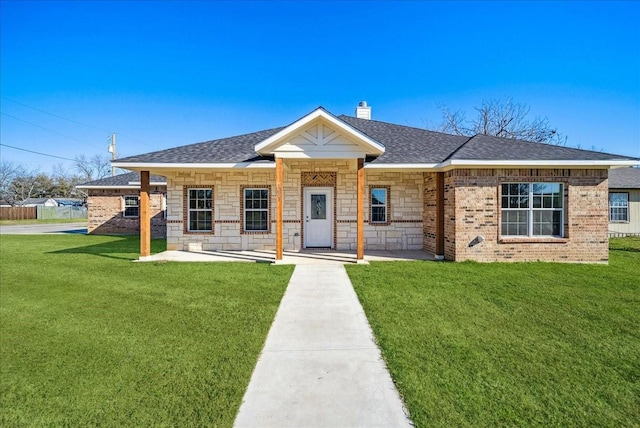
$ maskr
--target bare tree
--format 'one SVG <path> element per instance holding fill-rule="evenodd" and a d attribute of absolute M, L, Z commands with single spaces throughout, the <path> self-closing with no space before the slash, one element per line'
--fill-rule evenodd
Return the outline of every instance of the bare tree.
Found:
<path fill-rule="evenodd" d="M 19 202 L 32 197 L 44 195 L 49 191 L 48 187 L 50 183 L 49 178 L 44 174 L 35 171 L 28 171 L 21 165 L 10 162 L 0 162 L 0 197 L 14 207 Z"/>
<path fill-rule="evenodd" d="M 84 155 L 75 156 L 75 168 L 80 174 L 84 181 L 90 181 L 106 177 L 110 174 L 111 168 L 109 156 L 94 155 L 91 159 Z"/>
<path fill-rule="evenodd" d="M 451 111 L 444 105 L 440 106 L 443 116 L 439 131 L 468 136 L 479 134 L 551 144 L 556 145 L 566 145 L 567 137 L 559 133 L 556 128 L 549 125 L 548 119 L 537 116 L 531 120 L 528 118 L 530 109 L 526 104 L 514 102 L 510 97 L 503 100 L 496 99 L 484 100 L 480 107 L 475 107 L 476 114 L 473 119 L 468 120 L 464 111 Z"/>
<path fill-rule="evenodd" d="M 20 202 L 33 197 L 44 197 L 48 195 L 49 191 L 50 180 L 45 174 L 32 172 L 28 173 L 23 172 L 14 177 L 12 181 L 9 184 L 5 194 L 5 198 L 10 204 L 14 206 Z"/>
<path fill-rule="evenodd" d="M 82 176 L 72 173 L 61 164 L 56 164 L 53 169 L 52 179 L 54 184 L 52 192 L 54 196 L 66 198 L 87 198 L 87 193 L 81 189 L 77 189 L 75 186 L 85 181 Z"/>
<path fill-rule="evenodd" d="M 12 191 L 12 182 L 18 177 L 24 175 L 24 168 L 20 165 L 15 164 L 12 162 L 0 161 L 0 198 L 12 205 L 15 205 L 16 200 Z"/>

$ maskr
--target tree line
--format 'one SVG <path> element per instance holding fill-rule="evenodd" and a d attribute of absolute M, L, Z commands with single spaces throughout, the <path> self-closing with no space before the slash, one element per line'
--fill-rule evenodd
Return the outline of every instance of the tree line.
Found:
<path fill-rule="evenodd" d="M 76 189 L 77 185 L 102 178 L 111 174 L 110 157 L 97 155 L 90 157 L 81 155 L 76 157 L 72 169 L 65 167 L 61 164 L 56 165 L 51 173 L 45 173 L 41 171 L 27 168 L 23 165 L 12 162 L 0 161 L 0 200 L 12 206 L 16 206 L 21 202 L 30 198 L 62 198 L 85 199 L 87 195 L 83 189 Z"/>

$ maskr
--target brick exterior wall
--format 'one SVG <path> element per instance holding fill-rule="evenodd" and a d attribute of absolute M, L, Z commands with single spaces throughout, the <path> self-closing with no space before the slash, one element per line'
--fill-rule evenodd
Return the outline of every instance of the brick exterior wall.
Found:
<path fill-rule="evenodd" d="M 169 196 L 167 202 L 167 249 L 188 249 L 190 244 L 196 244 L 205 250 L 273 250 L 275 246 L 275 192 L 275 170 L 257 170 L 206 172 L 185 171 L 167 175 Z M 334 233 L 332 248 L 345 251 L 356 251 L 356 160 L 303 160 L 285 159 L 283 190 L 284 195 L 283 218 L 284 223 L 283 242 L 285 251 L 299 251 L 304 241 L 302 195 L 306 186 L 334 187 Z M 365 172 L 365 249 L 405 250 L 422 248 L 423 220 L 422 209 L 423 173 L 385 172 Z M 183 210 L 183 198 L 184 186 L 214 187 L 214 234 L 185 234 L 183 224 L 185 217 Z M 242 189 L 247 186 L 252 187 L 270 186 L 270 215 L 271 229 L 269 233 L 242 233 Z M 369 188 L 374 186 L 389 187 L 389 224 L 369 224 Z"/>
<path fill-rule="evenodd" d="M 538 261 L 606 263 L 608 259 L 608 238 L 607 234 L 608 216 L 608 189 L 607 170 L 563 169 L 460 169 L 448 171 L 445 176 L 445 259 L 460 261 L 473 260 L 482 262 L 505 261 Z M 501 237 L 500 186 L 502 182 L 559 182 L 564 184 L 564 236 L 560 238 Z M 469 243 L 477 236 L 484 236 L 484 241 L 470 248 Z"/>
<path fill-rule="evenodd" d="M 428 252 L 435 254 L 436 252 L 436 227 L 437 205 L 438 196 L 437 191 L 436 173 L 424 173 L 423 211 L 423 249 Z"/>
<path fill-rule="evenodd" d="M 139 234 L 139 217 L 124 217 L 124 196 L 139 196 L 139 189 L 90 189 L 87 200 L 88 210 L 88 232 L 92 234 L 115 235 L 124 235 Z M 150 209 L 152 238 L 164 238 L 166 234 L 166 223 L 163 210 L 163 195 L 166 191 L 164 187 L 152 186 L 150 192 L 151 211 Z"/>

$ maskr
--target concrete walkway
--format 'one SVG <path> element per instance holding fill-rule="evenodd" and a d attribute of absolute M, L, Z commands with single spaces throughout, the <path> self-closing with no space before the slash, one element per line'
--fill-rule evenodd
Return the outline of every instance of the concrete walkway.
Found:
<path fill-rule="evenodd" d="M 235 427 L 411 427 L 401 401 L 376 345 L 368 322 L 343 265 L 326 265 L 300 265 L 296 267 L 270 330 L 263 350 L 256 366 L 235 422 Z"/>

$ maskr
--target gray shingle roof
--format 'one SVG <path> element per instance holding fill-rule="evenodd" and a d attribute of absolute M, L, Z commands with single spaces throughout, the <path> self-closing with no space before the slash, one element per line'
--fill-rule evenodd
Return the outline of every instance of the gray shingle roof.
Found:
<path fill-rule="evenodd" d="M 613 169 L 609 171 L 609 188 L 619 188 L 640 189 L 640 168 L 619 168 L 617 169 Z"/>
<path fill-rule="evenodd" d="M 376 164 L 433 164 L 451 160 L 501 160 L 505 161 L 556 160 L 602 161 L 632 159 L 634 158 L 604 153 L 482 135 L 471 137 L 452 135 L 401 125 L 340 115 L 336 117 L 381 144 L 385 147 L 385 153 L 370 162 Z M 255 145 L 286 127 L 272 129 L 226 138 L 193 144 L 129 157 L 118 159 L 117 162 L 128 163 L 189 163 L 193 164 L 206 163 L 273 163 L 273 158 L 259 156 L 255 151 Z"/>
<path fill-rule="evenodd" d="M 411 127 L 372 120 L 362 119 L 342 115 L 338 118 L 385 146 L 385 152 L 373 162 L 386 164 L 401 163 L 440 163 L 467 141 L 469 137 L 452 135 Z"/>
<path fill-rule="evenodd" d="M 81 184 L 81 185 L 76 186 L 82 188 L 88 188 L 96 186 L 129 186 L 131 182 L 140 182 L 140 172 L 132 172 L 130 173 L 121 174 L 100 179 Z M 154 175 L 150 175 L 150 181 L 156 183 L 166 183 L 166 178 L 162 176 Z"/>
<path fill-rule="evenodd" d="M 503 138 L 480 134 L 473 137 L 456 152 L 451 155 L 449 159 L 462 160 L 584 160 L 616 160 L 629 159 L 628 157 L 578 149 L 541 143 L 537 143 L 519 140 Z"/>
<path fill-rule="evenodd" d="M 162 163 L 229 163 L 252 162 L 272 162 L 273 160 L 258 155 L 254 149 L 255 145 L 284 128 L 283 127 L 221 139 L 198 143 L 129 157 L 118 159 L 117 162 L 139 162 Z"/>

